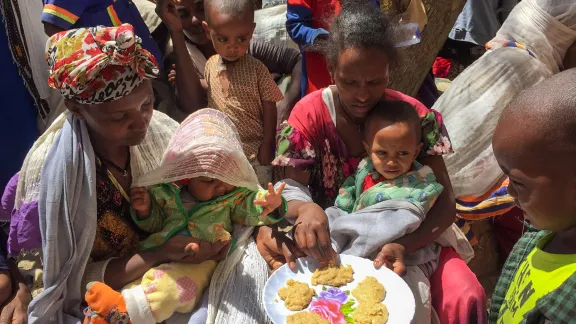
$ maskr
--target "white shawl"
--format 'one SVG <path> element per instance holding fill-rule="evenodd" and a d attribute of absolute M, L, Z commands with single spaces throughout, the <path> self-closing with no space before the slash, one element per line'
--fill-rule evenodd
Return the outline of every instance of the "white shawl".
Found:
<path fill-rule="evenodd" d="M 89 138 L 85 123 L 70 114 L 66 113 L 57 119 L 45 134 L 40 137 L 26 157 L 18 185 L 16 203 L 17 208 L 22 201 L 39 200 L 40 229 L 42 236 L 44 291 L 32 301 L 28 310 L 30 323 L 79 323 L 83 317 L 80 307 L 82 286 L 82 277 L 92 249 L 96 228 L 95 156 Z M 135 179 L 158 166 L 163 152 L 178 125 L 175 121 L 161 113 L 155 111 L 146 136 L 140 145 L 130 148 L 132 174 Z"/>

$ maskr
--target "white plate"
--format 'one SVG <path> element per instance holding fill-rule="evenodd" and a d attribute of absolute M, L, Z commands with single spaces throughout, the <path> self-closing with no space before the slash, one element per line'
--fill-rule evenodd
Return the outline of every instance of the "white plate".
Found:
<path fill-rule="evenodd" d="M 408 286 L 403 279 L 392 271 L 384 267 L 378 270 L 374 268 L 372 261 L 366 259 L 348 255 L 340 255 L 340 260 L 343 265 L 351 265 L 354 270 L 354 281 L 339 289 L 351 291 L 367 276 L 373 276 L 386 288 L 386 294 L 383 304 L 385 304 L 389 312 L 389 319 L 387 324 L 408 324 L 412 321 L 415 311 L 415 302 L 413 294 Z M 312 286 L 310 280 L 314 271 L 321 265 L 311 257 L 307 258 L 301 258 L 296 261 L 297 265 L 297 269 L 293 272 L 286 264 L 273 273 L 267 282 L 264 288 L 264 304 L 267 314 L 275 324 L 284 324 L 287 316 L 296 313 L 285 308 L 284 303 L 277 294 L 278 289 L 284 287 L 287 280 L 291 278 L 309 284 L 319 295 L 322 290 L 322 285 Z"/>

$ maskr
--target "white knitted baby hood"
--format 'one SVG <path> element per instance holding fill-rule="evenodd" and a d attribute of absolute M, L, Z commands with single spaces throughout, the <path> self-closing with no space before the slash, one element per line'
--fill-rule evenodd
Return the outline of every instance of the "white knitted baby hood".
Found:
<path fill-rule="evenodd" d="M 257 177 L 252 167 L 244 154 L 236 127 L 233 123 L 223 112 L 210 108 L 206 108 L 191 114 L 179 127 L 169 143 L 159 167 L 133 182 L 135 187 L 144 187 L 162 183 L 166 183 L 203 176 L 214 178 L 234 186 L 247 188 L 251 190 L 259 189 Z"/>

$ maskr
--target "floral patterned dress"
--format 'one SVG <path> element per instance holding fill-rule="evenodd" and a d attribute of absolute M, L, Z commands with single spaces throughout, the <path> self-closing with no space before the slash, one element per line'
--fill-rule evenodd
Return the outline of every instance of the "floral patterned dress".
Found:
<path fill-rule="evenodd" d="M 302 99 L 294 108 L 287 122 L 282 124 L 277 134 L 277 147 L 276 158 L 272 164 L 278 166 L 291 166 L 300 171 L 306 171 L 310 173 L 309 187 L 313 201 L 325 208 L 333 205 L 339 189 L 348 176 L 352 175 L 364 156 L 350 156 L 344 143 L 337 131 L 335 123 L 335 106 L 330 87 L 312 93 Z M 419 159 L 427 155 L 441 155 L 451 153 L 452 147 L 446 130 L 443 124 L 441 115 L 437 112 L 429 109 L 415 99 L 393 90 L 386 90 L 386 99 L 393 100 L 400 100 L 410 103 L 417 111 L 421 119 L 423 148 Z"/>

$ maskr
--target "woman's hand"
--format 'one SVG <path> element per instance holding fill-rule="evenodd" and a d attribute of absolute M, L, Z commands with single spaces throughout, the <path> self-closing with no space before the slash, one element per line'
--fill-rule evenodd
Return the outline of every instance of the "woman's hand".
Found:
<path fill-rule="evenodd" d="M 383 265 L 392 270 L 398 275 L 403 276 L 406 271 L 406 267 L 404 261 L 405 253 L 405 249 L 402 245 L 395 243 L 390 243 L 384 245 L 381 250 L 378 254 L 374 261 L 375 268 L 379 269 Z"/>
<path fill-rule="evenodd" d="M 174 262 L 191 263 L 197 264 L 207 260 L 215 260 L 217 261 L 225 259 L 230 247 L 231 241 L 222 242 L 218 241 L 213 243 L 197 239 L 184 236 L 174 236 L 164 243 L 161 247 L 157 248 L 157 255 L 159 258 L 160 263 Z"/>
<path fill-rule="evenodd" d="M 28 323 L 28 319 L 27 312 L 28 306 L 32 299 L 31 294 L 29 290 L 25 285 L 21 283 L 17 292 L 13 296 L 11 300 L 3 307 L 0 316 L 0 324 L 24 324 Z"/>
<path fill-rule="evenodd" d="M 298 247 L 306 254 L 312 256 L 318 261 L 323 264 L 331 264 L 335 262 L 338 257 L 337 253 L 333 250 L 329 233 L 328 219 L 323 209 L 318 205 L 314 203 L 303 203 L 298 209 L 298 216 L 295 222 L 294 237 Z"/>
<path fill-rule="evenodd" d="M 281 233 L 267 226 L 262 226 L 257 228 L 258 231 L 256 241 L 258 250 L 271 269 L 275 270 L 282 266 L 283 264 L 288 263 L 289 267 L 294 270 L 296 266 L 295 260 L 306 255 L 297 248 L 292 240 L 287 237 L 284 233 Z"/>
<path fill-rule="evenodd" d="M 179 16 L 176 9 L 176 1 L 172 0 L 157 0 L 156 10 L 156 14 L 161 18 L 162 22 L 166 25 L 170 32 L 178 32 L 183 30 L 183 26 Z"/>

